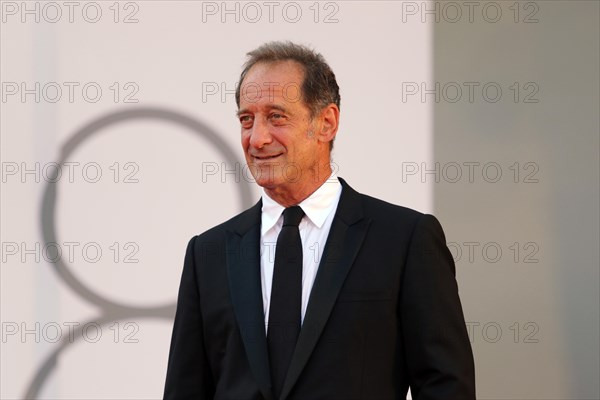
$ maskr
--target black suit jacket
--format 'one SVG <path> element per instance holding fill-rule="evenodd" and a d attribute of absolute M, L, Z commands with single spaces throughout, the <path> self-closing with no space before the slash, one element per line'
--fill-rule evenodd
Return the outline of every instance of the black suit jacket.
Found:
<path fill-rule="evenodd" d="M 441 227 L 435 218 L 358 193 L 340 179 L 343 189 L 312 290 L 302 328 L 284 385 L 280 400 L 404 399 L 410 384 L 413 399 L 459 400 L 475 398 L 473 359 L 455 280 L 455 267 Z M 192 238 L 187 247 L 171 344 L 164 398 L 170 400 L 198 399 L 241 400 L 275 400 L 271 390 L 261 289 L 259 244 L 261 217 L 261 201 L 256 205 L 226 222 Z"/>

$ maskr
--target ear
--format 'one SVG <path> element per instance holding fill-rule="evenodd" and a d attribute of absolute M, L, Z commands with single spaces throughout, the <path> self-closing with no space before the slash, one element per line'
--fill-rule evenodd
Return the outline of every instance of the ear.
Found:
<path fill-rule="evenodd" d="M 339 118 L 340 112 L 338 107 L 333 103 L 331 103 L 322 109 L 319 115 L 319 123 L 317 135 L 318 140 L 324 142 L 331 142 L 336 136 L 339 124 Z"/>

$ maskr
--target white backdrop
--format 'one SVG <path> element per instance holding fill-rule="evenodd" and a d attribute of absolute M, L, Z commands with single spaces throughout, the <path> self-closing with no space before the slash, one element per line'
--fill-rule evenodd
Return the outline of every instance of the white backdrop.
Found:
<path fill-rule="evenodd" d="M 420 22 L 397 25 L 400 4 L 384 3 L 377 7 L 365 2 L 336 3 L 280 2 L 271 3 L 142 1 L 80 3 L 2 2 L 2 153 L 3 173 L 2 200 L 2 399 L 18 399 L 26 395 L 46 399 L 156 399 L 162 396 L 174 306 L 185 247 L 190 237 L 234 215 L 257 200 L 260 193 L 243 170 L 233 91 L 247 52 L 269 40 L 291 40 L 312 46 L 324 55 L 338 76 L 342 97 L 342 121 L 333 158 L 340 174 L 359 190 L 396 202 L 431 212 L 431 193 L 426 184 L 396 185 L 396 159 L 429 159 L 431 152 L 431 104 L 398 105 L 399 76 L 410 76 L 412 80 L 427 81 L 431 74 L 431 27 Z M 54 269 L 69 270 L 74 282 L 70 285 Z M 57 364 L 44 364 L 58 350 Z M 55 178 L 56 168 L 58 162 L 62 176 Z M 47 191 L 55 189 L 55 202 Z"/>

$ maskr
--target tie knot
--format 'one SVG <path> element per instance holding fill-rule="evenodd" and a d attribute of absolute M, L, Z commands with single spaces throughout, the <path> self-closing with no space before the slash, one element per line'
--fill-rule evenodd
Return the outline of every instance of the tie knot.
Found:
<path fill-rule="evenodd" d="M 283 226 L 295 226 L 297 227 L 305 214 L 300 206 L 287 207 L 283 212 L 284 219 Z"/>

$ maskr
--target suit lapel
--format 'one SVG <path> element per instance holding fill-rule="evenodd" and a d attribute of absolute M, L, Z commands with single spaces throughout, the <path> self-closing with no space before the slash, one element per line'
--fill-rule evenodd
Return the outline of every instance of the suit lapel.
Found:
<path fill-rule="evenodd" d="M 232 304 L 246 351 L 247 358 L 260 390 L 266 400 L 273 400 L 271 386 L 268 359 L 260 274 L 260 227 L 262 202 L 260 201 L 240 217 L 236 230 L 227 232 L 227 266 Z"/>
<path fill-rule="evenodd" d="M 340 178 L 343 188 L 337 210 L 330 231 L 319 268 L 311 292 L 304 321 L 292 360 L 285 380 L 280 399 L 284 400 L 290 393 L 292 388 L 298 379 L 310 356 L 322 332 L 329 317 L 341 288 L 366 235 L 370 221 L 363 218 L 361 198 L 359 194 L 347 185 L 345 181 Z"/>

